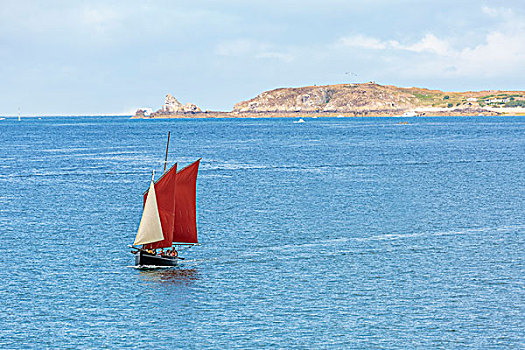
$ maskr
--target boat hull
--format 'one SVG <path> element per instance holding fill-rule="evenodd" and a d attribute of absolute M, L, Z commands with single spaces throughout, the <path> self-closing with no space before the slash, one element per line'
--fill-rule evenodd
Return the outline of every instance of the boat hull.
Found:
<path fill-rule="evenodd" d="M 174 257 L 162 257 L 157 255 L 153 255 L 144 251 L 140 250 L 135 255 L 135 265 L 138 266 L 176 266 L 178 262 L 178 258 Z"/>

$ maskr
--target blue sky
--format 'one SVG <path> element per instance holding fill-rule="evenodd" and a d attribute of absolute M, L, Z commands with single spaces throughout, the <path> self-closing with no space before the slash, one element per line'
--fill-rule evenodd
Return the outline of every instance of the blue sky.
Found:
<path fill-rule="evenodd" d="M 183 103 L 191 102 L 206 110 L 231 110 L 234 103 L 251 98 L 265 90 L 281 87 L 375 81 L 381 84 L 424 87 L 453 91 L 495 89 L 525 90 L 525 0 L 460 1 L 315 0 L 187 1 L 96 1 L 49 1 L 0 0 L 0 115 L 15 115 L 19 107 L 24 115 L 132 114 L 137 107 L 160 108 L 167 93 L 171 93 Z"/>

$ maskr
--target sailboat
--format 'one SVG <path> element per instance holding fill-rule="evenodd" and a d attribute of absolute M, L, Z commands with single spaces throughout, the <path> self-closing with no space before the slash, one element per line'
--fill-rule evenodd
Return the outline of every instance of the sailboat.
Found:
<path fill-rule="evenodd" d="M 156 250 L 168 248 L 172 252 L 176 252 L 176 246 L 189 246 L 198 245 L 196 215 L 196 185 L 199 165 L 201 158 L 179 171 L 176 163 L 155 182 L 153 173 L 149 188 L 143 195 L 143 213 L 134 243 L 130 247 L 136 250 L 132 251 L 135 256 L 135 266 L 176 266 L 179 260 L 183 259 L 175 253 L 169 254 L 156 254 Z"/>

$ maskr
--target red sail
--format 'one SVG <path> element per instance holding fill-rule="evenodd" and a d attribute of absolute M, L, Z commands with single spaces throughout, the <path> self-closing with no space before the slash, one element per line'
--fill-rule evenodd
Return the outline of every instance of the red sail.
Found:
<path fill-rule="evenodd" d="M 176 164 L 155 182 L 155 189 L 161 225 L 164 237 L 164 240 L 146 245 L 146 249 L 152 249 L 170 247 L 172 246 L 175 220 L 175 204 L 176 202 L 174 196 L 177 185 L 177 164 Z M 145 203 L 148 191 L 144 195 L 144 203 Z"/>
<path fill-rule="evenodd" d="M 176 178 L 176 188 L 175 201 L 176 205 L 175 212 L 175 227 L 173 237 L 173 242 L 188 243 L 198 243 L 197 236 L 196 209 L 196 186 L 198 170 L 200 159 L 178 172 Z"/>

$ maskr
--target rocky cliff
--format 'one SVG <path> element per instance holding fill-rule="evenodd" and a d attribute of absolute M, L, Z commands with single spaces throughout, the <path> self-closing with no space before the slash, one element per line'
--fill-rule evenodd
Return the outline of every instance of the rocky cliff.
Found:
<path fill-rule="evenodd" d="M 490 91 L 468 92 L 445 92 L 420 88 L 403 88 L 392 86 L 383 86 L 371 82 L 363 84 L 347 84 L 276 89 L 264 92 L 252 99 L 238 103 L 234 107 L 233 112 L 242 113 L 264 113 L 268 112 L 281 113 L 367 113 L 401 113 L 405 111 L 446 109 L 452 110 L 467 110 L 471 113 L 488 112 L 482 108 L 486 106 L 496 107 L 515 101 L 525 101 L 525 91 Z"/>
<path fill-rule="evenodd" d="M 148 115 L 146 114 L 144 109 L 138 109 L 135 114 L 133 118 L 150 118 L 166 116 L 191 114 L 198 113 L 202 112 L 200 108 L 194 104 L 188 103 L 184 105 L 178 101 L 175 97 L 168 93 L 165 98 L 165 102 L 159 110 Z"/>
<path fill-rule="evenodd" d="M 295 88 L 286 88 L 267 91 L 250 100 L 237 103 L 232 111 L 241 113 L 250 112 L 287 112 L 333 112 L 338 113 L 377 110 L 399 111 L 412 108 L 412 94 L 405 91 L 394 91 L 393 89 L 375 84 L 347 84 L 343 85 L 313 86 Z"/>
<path fill-rule="evenodd" d="M 185 106 L 181 103 L 174 97 L 170 94 L 166 94 L 165 102 L 161 109 L 156 112 L 165 113 L 192 113 L 201 112 L 200 108 L 195 105 L 196 104 L 188 103 Z"/>

